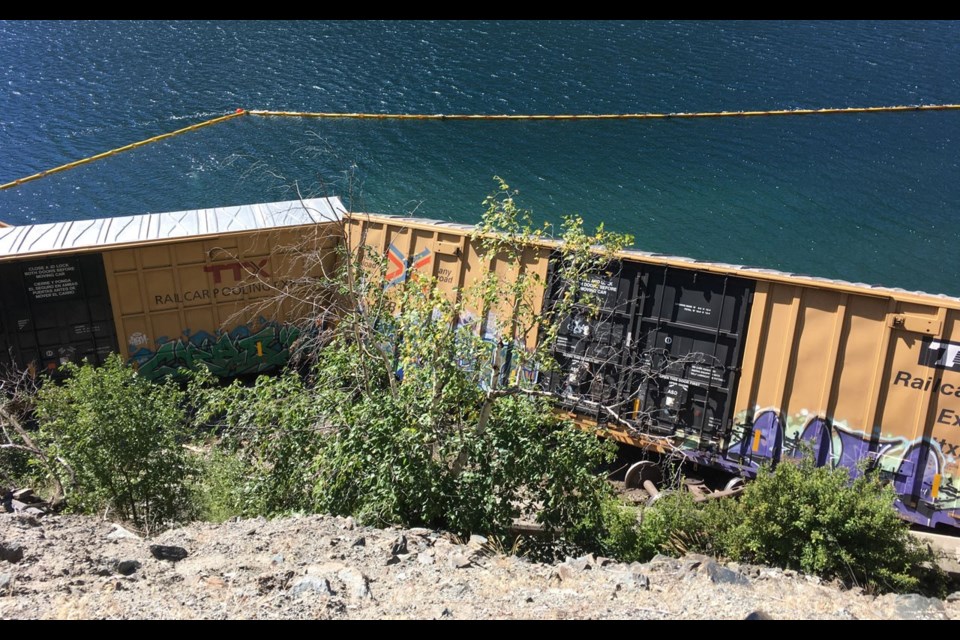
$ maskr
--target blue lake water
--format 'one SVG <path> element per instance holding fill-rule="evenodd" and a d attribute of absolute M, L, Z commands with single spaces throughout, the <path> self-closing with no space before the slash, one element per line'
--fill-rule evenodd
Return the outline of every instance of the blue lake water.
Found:
<path fill-rule="evenodd" d="M 704 120 L 561 122 L 434 122 L 239 118 L 0 193 L 0 220 L 19 224 L 227 205 L 330 193 L 340 195 L 353 209 L 475 222 L 496 174 L 521 191 L 520 202 L 551 222 L 570 212 L 636 236 L 636 246 L 646 250 L 960 296 L 960 112 Z M 960 22 L 34 22 L 0 21 L 0 183 L 241 108 L 252 109 L 402 113 L 621 113 L 960 103 Z"/>

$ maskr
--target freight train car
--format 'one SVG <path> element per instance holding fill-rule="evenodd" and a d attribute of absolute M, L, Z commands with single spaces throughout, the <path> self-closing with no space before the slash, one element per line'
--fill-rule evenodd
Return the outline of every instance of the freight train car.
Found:
<path fill-rule="evenodd" d="M 0 353 L 9 354 L 15 364 L 53 370 L 64 363 L 85 360 L 100 364 L 109 353 L 119 352 L 151 379 L 203 361 L 216 374 L 228 376 L 265 371 L 285 362 L 298 329 L 283 321 L 290 311 L 266 303 L 287 278 L 301 275 L 300 254 L 290 249 L 309 236 L 320 250 L 328 247 L 329 261 L 336 259 L 332 247 L 341 243 L 340 222 L 343 207 L 337 198 L 307 200 L 0 228 Z"/>
<path fill-rule="evenodd" d="M 843 465 L 854 475 L 875 466 L 892 481 L 899 497 L 898 507 L 907 519 L 927 526 L 960 524 L 960 299 L 627 250 L 607 271 L 591 275 L 581 288 L 598 293 L 602 312 L 593 321 L 575 311 L 562 324 L 554 351 L 562 371 L 540 376 L 542 385 L 583 425 L 601 427 L 608 436 L 635 446 L 681 452 L 685 459 L 750 478 L 761 465 L 809 451 L 820 464 Z M 348 221 L 348 239 L 387 255 L 394 268 L 388 277 L 399 281 L 415 270 L 433 275 L 452 297 L 479 276 L 482 257 L 469 238 L 471 226 L 375 215 L 352 215 Z M 554 246 L 546 245 L 523 256 L 525 268 L 549 277 Z M 509 269 L 494 258 L 489 266 L 509 278 Z M 557 288 L 546 291 L 543 304 L 550 305 Z M 473 310 L 480 317 L 491 310 Z"/>
<path fill-rule="evenodd" d="M 582 288 L 598 294 L 602 311 L 596 319 L 575 311 L 563 321 L 554 350 L 560 372 L 520 371 L 543 386 L 582 425 L 634 446 L 674 451 L 699 464 L 750 478 L 761 466 L 809 451 L 822 464 L 845 466 L 856 474 L 873 465 L 893 482 L 903 516 L 919 524 L 960 526 L 960 299 L 626 250 L 603 272 L 589 275 Z M 0 347 L 21 363 L 47 368 L 86 357 L 96 361 L 116 350 L 151 377 L 202 361 L 222 376 L 265 371 L 285 360 L 296 331 L 289 309 L 262 303 L 307 267 L 289 247 L 309 236 L 331 268 L 341 244 L 383 254 L 388 260 L 387 287 L 403 281 L 416 272 L 432 274 L 448 296 L 457 297 L 489 266 L 505 279 L 514 277 L 512 265 L 482 255 L 470 237 L 471 226 L 410 218 L 344 213 L 337 199 L 316 200 L 0 229 Z M 551 280 L 556 246 L 546 243 L 524 252 L 524 268 L 542 275 L 549 284 L 540 304 L 551 305 L 558 289 Z M 503 309 L 473 309 L 481 331 L 496 343 L 489 317 Z"/>

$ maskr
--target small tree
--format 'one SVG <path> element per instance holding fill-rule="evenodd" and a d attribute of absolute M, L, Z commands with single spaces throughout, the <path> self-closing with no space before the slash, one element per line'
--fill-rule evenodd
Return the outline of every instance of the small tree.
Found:
<path fill-rule="evenodd" d="M 46 460 L 57 461 L 51 468 L 66 490 L 68 508 L 88 513 L 113 511 L 120 517 L 147 531 L 188 517 L 193 504 L 188 489 L 193 466 L 182 446 L 187 422 L 182 391 L 171 383 L 150 382 L 125 365 L 118 355 L 113 355 L 100 367 L 66 364 L 63 370 L 69 377 L 61 384 L 47 382 L 37 395 L 36 413 L 39 423 L 37 438 Z"/>
<path fill-rule="evenodd" d="M 546 525 L 574 532 L 600 520 L 600 506 L 610 488 L 591 471 L 610 454 L 612 445 L 575 429 L 555 415 L 548 397 L 533 378 L 519 374 L 521 370 L 534 371 L 556 366 L 550 353 L 557 325 L 574 303 L 587 297 L 577 290 L 582 275 L 606 265 L 630 238 L 599 229 L 593 236 L 584 232 L 580 218 L 567 218 L 557 245 L 557 275 L 567 284 L 556 306 L 543 310 L 544 274 L 528 268 L 532 254 L 541 252 L 549 228 L 533 226 L 530 213 L 516 206 L 515 193 L 499 177 L 497 190 L 485 200 L 486 212 L 471 238 L 480 252 L 481 273 L 474 283 L 454 298 L 445 295 L 432 277 L 413 273 L 400 285 L 387 288 L 385 261 L 360 240 L 353 243 L 357 250 L 345 256 L 339 276 L 341 314 L 331 342 L 318 352 L 313 388 L 319 411 L 330 431 L 315 462 L 317 509 L 357 515 L 369 522 L 437 525 L 461 532 L 500 533 L 526 510 Z M 514 276 L 504 281 L 491 266 L 496 259 Z M 542 339 L 531 347 L 537 331 Z"/>
<path fill-rule="evenodd" d="M 33 370 L 8 366 L 0 376 L 0 493 L 5 493 L 8 488 L 36 479 L 52 484 L 51 504 L 58 506 L 66 495 L 56 469 L 70 469 L 63 461 L 53 460 L 35 440 L 28 427 L 36 402 L 37 380 Z M 40 478 L 33 472 L 41 468 Z"/>

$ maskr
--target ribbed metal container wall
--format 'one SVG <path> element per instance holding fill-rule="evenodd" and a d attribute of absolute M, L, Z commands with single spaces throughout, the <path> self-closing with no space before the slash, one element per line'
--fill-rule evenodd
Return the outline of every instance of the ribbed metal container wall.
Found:
<path fill-rule="evenodd" d="M 335 248 L 343 244 L 341 203 L 335 198 L 316 199 L 0 228 L 0 348 L 16 365 L 53 369 L 66 362 L 102 362 L 109 353 L 118 351 L 147 377 L 158 377 L 203 361 L 217 375 L 229 376 L 266 371 L 286 362 L 299 330 L 291 326 L 299 318 L 295 300 L 276 294 L 311 271 L 332 270 L 337 259 Z"/>
<path fill-rule="evenodd" d="M 582 284 L 602 295 L 600 319 L 565 318 L 554 352 L 563 370 L 558 374 L 524 373 L 558 396 L 561 407 L 580 424 L 635 446 L 677 451 L 696 462 L 750 477 L 764 464 L 808 453 L 824 464 L 847 467 L 855 475 L 866 466 L 878 467 L 895 486 L 903 516 L 925 525 L 960 523 L 960 299 L 631 251 Z M 98 361 L 115 349 L 151 377 L 202 361 L 223 376 L 260 372 L 284 362 L 296 333 L 288 324 L 301 318 L 290 299 L 276 301 L 275 292 L 308 271 L 333 270 L 342 244 L 386 258 L 388 289 L 417 273 L 433 275 L 444 294 L 456 300 L 489 268 L 507 283 L 518 275 L 509 261 L 480 254 L 470 226 L 402 217 L 341 213 L 339 202 L 317 200 L 306 208 L 299 202 L 0 229 L 0 347 L 46 368 L 85 356 Z M 474 300 L 464 302 L 482 336 L 502 346 L 493 319 L 508 317 L 508 300 L 487 310 Z M 557 245 L 548 243 L 525 250 L 521 266 L 549 283 Z M 536 313 L 553 303 L 550 284 L 536 299 Z M 529 335 L 518 347 L 535 348 L 539 336 Z"/>
<path fill-rule="evenodd" d="M 295 319 L 294 301 L 279 294 L 286 281 L 304 276 L 312 260 L 312 252 L 321 251 L 326 269 L 332 269 L 336 260 L 335 247 L 343 243 L 338 224 L 329 222 L 327 228 L 314 226 L 243 232 L 190 242 L 185 241 L 104 252 L 103 255 L 122 355 L 137 365 L 142 374 L 152 377 L 174 373 L 180 367 L 191 367 L 203 361 L 216 375 L 227 377 L 270 370 L 287 362 L 290 347 L 299 334 L 286 325 Z M 304 248 L 304 238 L 310 238 L 309 249 Z"/>
<path fill-rule="evenodd" d="M 957 449 L 960 439 L 960 315 L 956 302 L 931 297 L 926 303 L 893 295 L 877 295 L 872 289 L 860 292 L 838 291 L 827 285 L 815 288 L 780 282 L 759 281 L 745 343 L 743 372 L 737 396 L 735 422 L 740 429 L 731 436 L 728 458 L 749 465 L 798 454 L 802 447 L 810 448 L 819 461 L 848 467 L 854 475 L 861 473 L 861 464 L 879 465 L 893 481 L 907 508 L 915 520 L 930 524 L 952 522 L 960 512 Z"/>
<path fill-rule="evenodd" d="M 540 379 L 582 427 L 599 428 L 616 439 L 636 446 L 682 450 L 688 459 L 749 477 L 763 464 L 810 452 L 820 463 L 845 466 L 855 475 L 866 466 L 879 466 L 902 497 L 898 506 L 907 518 L 920 523 L 957 525 L 960 509 L 960 299 L 630 251 L 594 282 L 604 309 L 596 327 L 578 329 L 576 319 L 566 319 L 555 353 L 563 371 Z M 355 214 L 349 217 L 347 235 L 352 248 L 363 246 L 389 258 L 388 280 L 398 283 L 415 271 L 434 275 L 451 298 L 477 279 L 482 266 L 469 226 L 399 217 Z M 524 266 L 548 277 L 553 245 L 524 255 Z M 494 258 L 490 264 L 506 280 L 516 276 Z M 474 314 L 505 312 L 472 308 Z"/>

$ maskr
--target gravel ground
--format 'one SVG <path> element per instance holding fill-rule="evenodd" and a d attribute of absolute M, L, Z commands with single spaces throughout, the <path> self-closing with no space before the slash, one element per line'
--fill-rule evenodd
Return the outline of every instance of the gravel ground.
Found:
<path fill-rule="evenodd" d="M 356 525 L 351 518 L 312 516 L 234 521 L 217 525 L 198 522 L 145 540 L 116 525 L 91 517 L 53 515 L 39 518 L 19 514 L 0 514 L 0 619 L 250 619 L 744 619 L 751 615 L 783 619 L 960 619 L 960 592 L 943 601 L 912 594 L 873 596 L 827 584 L 814 577 L 765 567 L 718 563 L 704 556 L 658 557 L 648 563 L 625 564 L 589 556 L 547 565 L 500 553 L 486 540 L 476 536 L 462 544 L 450 535 L 425 529 L 373 529 Z"/>

